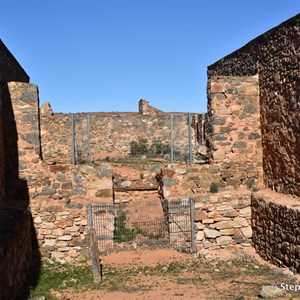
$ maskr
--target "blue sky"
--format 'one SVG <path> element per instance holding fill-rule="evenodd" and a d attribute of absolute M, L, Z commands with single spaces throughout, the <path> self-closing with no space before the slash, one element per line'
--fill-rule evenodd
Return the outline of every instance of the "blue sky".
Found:
<path fill-rule="evenodd" d="M 0 22 L 0 37 L 31 78 L 31 82 L 39 86 L 41 104 L 49 100 L 55 112 L 134 111 L 138 109 L 138 100 L 142 98 L 148 100 L 150 104 L 165 111 L 199 112 L 206 111 L 206 74 L 207 66 L 244 45 L 252 39 L 300 12 L 300 2 L 296 0 L 237 0 L 233 1 L 221 0 L 183 0 L 179 1 L 165 0 L 140 1 L 118 0 L 103 1 L 99 0 L 24 1 L 0 0 L 1 17 Z"/>

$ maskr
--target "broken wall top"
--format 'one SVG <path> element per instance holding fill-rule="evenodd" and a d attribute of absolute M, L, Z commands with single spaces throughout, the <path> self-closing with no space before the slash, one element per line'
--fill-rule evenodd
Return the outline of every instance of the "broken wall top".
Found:
<path fill-rule="evenodd" d="M 266 44 L 270 42 L 273 38 L 276 35 L 282 31 L 282 34 L 285 34 L 287 28 L 294 28 L 294 30 L 299 30 L 300 26 L 300 14 L 298 14 L 277 26 L 264 33 L 251 41 L 242 47 L 209 66 L 207 71 L 208 77 L 216 76 L 220 75 L 225 76 L 252 76 L 258 73 L 258 63 L 260 59 L 260 55 L 262 50 Z M 295 41 L 295 43 L 299 43 L 299 41 Z M 278 51 L 281 51 L 280 46 Z"/>

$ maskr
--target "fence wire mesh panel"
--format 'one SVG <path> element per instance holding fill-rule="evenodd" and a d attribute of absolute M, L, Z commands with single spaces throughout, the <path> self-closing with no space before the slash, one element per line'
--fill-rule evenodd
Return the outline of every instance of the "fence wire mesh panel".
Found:
<path fill-rule="evenodd" d="M 153 200 L 135 200 L 124 203 L 125 202 L 115 203 L 95 203 L 88 205 L 89 225 L 90 227 L 95 229 L 98 246 L 100 251 L 106 251 L 114 249 L 120 249 L 118 250 L 142 247 L 151 248 L 164 247 L 169 245 L 169 237 L 167 225 L 162 206 L 162 203 L 160 199 L 155 199 Z"/>
<path fill-rule="evenodd" d="M 106 251 L 114 248 L 114 238 L 115 216 L 114 212 L 115 212 L 113 203 L 88 203 L 88 209 L 89 227 L 95 230 L 96 235 L 96 239 L 98 243 L 98 247 L 100 251 Z"/>
<path fill-rule="evenodd" d="M 165 214 L 168 224 L 170 244 L 176 248 L 183 251 L 190 252 L 194 252 L 195 245 L 194 224 L 193 202 L 191 196 L 190 198 L 186 198 L 176 199 L 164 199 L 164 208 Z"/>
<path fill-rule="evenodd" d="M 138 158 L 153 160 L 176 162 L 192 163 L 200 158 L 205 158 L 206 154 L 204 150 L 206 141 L 206 128 L 207 118 L 206 114 L 171 113 L 166 113 L 155 116 L 144 116 L 130 115 L 126 117 L 121 115 L 111 115 L 111 117 L 99 114 L 90 114 L 80 113 L 71 115 L 72 119 L 72 146 L 72 164 L 82 164 L 88 162 L 102 162 L 103 160 L 115 162 L 134 161 Z"/>

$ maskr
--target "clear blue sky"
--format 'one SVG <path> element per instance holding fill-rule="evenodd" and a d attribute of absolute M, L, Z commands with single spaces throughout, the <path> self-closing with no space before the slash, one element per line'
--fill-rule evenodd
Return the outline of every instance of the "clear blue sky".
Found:
<path fill-rule="evenodd" d="M 201 112 L 206 110 L 206 74 L 207 66 L 244 45 L 252 39 L 300 12 L 300 0 L 238 0 L 234 1 L 220 0 L 188 0 L 174 1 L 170 0 L 134 1 L 125 0 L 95 1 L 73 1 L 69 0 L 51 1 L 6 1 L 0 0 L 1 15 L 0 22 L 0 37 L 30 76 L 32 82 L 39 86 L 41 104 L 49 100 L 55 112 L 131 111 L 137 111 L 139 98 L 146 99 L 154 106 L 165 111 Z"/>

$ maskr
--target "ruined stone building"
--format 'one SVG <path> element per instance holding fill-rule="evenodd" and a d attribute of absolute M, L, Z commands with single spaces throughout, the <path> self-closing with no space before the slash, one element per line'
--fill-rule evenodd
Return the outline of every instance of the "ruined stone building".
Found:
<path fill-rule="evenodd" d="M 298 235 L 300 228 L 300 212 L 299 208 L 300 184 L 300 14 L 292 18 L 263 34 L 239 49 L 208 67 L 208 118 L 204 125 L 207 135 L 206 142 L 209 159 L 205 164 L 162 166 L 150 170 L 134 182 L 127 181 L 125 186 L 147 184 L 163 199 L 171 197 L 193 195 L 195 203 L 194 219 L 195 237 L 196 249 L 225 246 L 232 244 L 252 244 L 263 258 L 300 272 L 300 241 Z M 144 131 L 149 136 L 164 141 L 169 138 L 170 114 L 164 113 L 142 101 L 138 113 L 104 113 L 76 114 L 74 125 L 71 114 L 55 114 L 47 103 L 40 108 L 37 86 L 28 82 L 30 78 L 0 40 L 0 98 L 1 102 L 0 127 L 0 299 L 12 299 L 18 295 L 25 281 L 33 256 L 38 269 L 40 255 L 63 261 L 79 260 L 88 255 L 88 219 L 86 204 L 90 201 L 111 203 L 122 194 L 117 193 L 116 171 L 108 163 L 72 165 L 72 125 L 79 132 L 85 132 L 89 123 L 91 135 L 83 133 L 80 143 L 85 146 L 90 137 L 91 155 L 100 159 L 129 151 L 128 140 L 140 138 L 137 133 Z M 175 135 L 183 138 L 177 140 L 179 149 L 186 149 L 186 132 L 187 114 L 173 113 L 178 130 Z M 211 184 L 219 186 L 219 193 L 209 193 Z M 197 130 L 193 131 L 193 140 L 197 140 Z M 214 232 L 210 229 L 209 224 L 214 224 Z M 110 225 L 113 236 L 113 220 Z"/>

